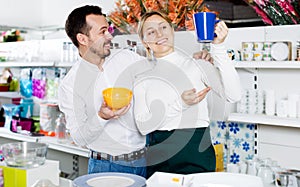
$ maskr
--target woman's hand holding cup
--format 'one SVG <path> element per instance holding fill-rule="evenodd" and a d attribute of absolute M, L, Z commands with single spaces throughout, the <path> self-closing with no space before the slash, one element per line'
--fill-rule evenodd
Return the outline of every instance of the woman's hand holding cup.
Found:
<path fill-rule="evenodd" d="M 224 42 L 228 34 L 228 28 L 224 21 L 220 21 L 220 22 L 216 24 L 215 30 L 216 36 L 214 39 L 212 43 L 215 44 L 220 44 Z"/>

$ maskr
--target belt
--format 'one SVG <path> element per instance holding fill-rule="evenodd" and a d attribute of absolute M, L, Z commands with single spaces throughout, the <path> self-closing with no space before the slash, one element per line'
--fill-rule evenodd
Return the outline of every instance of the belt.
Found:
<path fill-rule="evenodd" d="M 102 153 L 91 150 L 89 154 L 89 157 L 93 159 L 99 160 L 103 160 L 120 161 L 132 161 L 137 160 L 141 158 L 145 157 L 147 149 L 148 148 L 144 148 L 127 154 L 124 154 L 115 156 L 109 155 L 111 154 Z"/>

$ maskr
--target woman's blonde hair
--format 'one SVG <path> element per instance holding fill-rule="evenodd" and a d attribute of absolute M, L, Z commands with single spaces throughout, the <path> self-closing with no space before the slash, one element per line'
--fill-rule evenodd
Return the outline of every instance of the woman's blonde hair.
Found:
<path fill-rule="evenodd" d="M 170 25 L 172 28 L 172 22 L 170 18 L 165 13 L 157 11 L 151 11 L 144 13 L 141 18 L 138 25 L 138 34 L 141 40 L 143 40 L 144 35 L 143 34 L 143 28 L 146 20 L 150 17 L 154 15 L 157 15 L 161 17 L 167 21 Z"/>

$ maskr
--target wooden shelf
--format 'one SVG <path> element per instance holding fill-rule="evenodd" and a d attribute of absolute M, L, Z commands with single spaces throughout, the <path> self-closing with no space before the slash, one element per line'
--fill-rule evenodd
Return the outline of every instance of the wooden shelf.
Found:
<path fill-rule="evenodd" d="M 231 113 L 228 118 L 228 121 L 240 122 L 247 123 L 254 123 L 268 125 L 278 126 L 293 127 L 300 128 L 300 118 L 287 118 L 275 116 L 271 116 L 260 114 L 247 114 L 235 113 Z"/>
<path fill-rule="evenodd" d="M 261 68 L 278 69 L 283 69 L 281 68 L 290 69 L 300 69 L 300 61 L 237 61 L 239 62 L 235 62 L 235 67 L 238 68 Z"/>

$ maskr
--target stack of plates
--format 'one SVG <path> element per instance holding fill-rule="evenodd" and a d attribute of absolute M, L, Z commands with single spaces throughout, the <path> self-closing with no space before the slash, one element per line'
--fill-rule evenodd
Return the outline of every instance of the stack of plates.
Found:
<path fill-rule="evenodd" d="M 123 173 L 108 172 L 106 173 L 100 173 L 84 175 L 74 179 L 73 184 L 74 187 L 142 187 L 146 186 L 146 179 L 140 176 L 131 174 Z"/>

